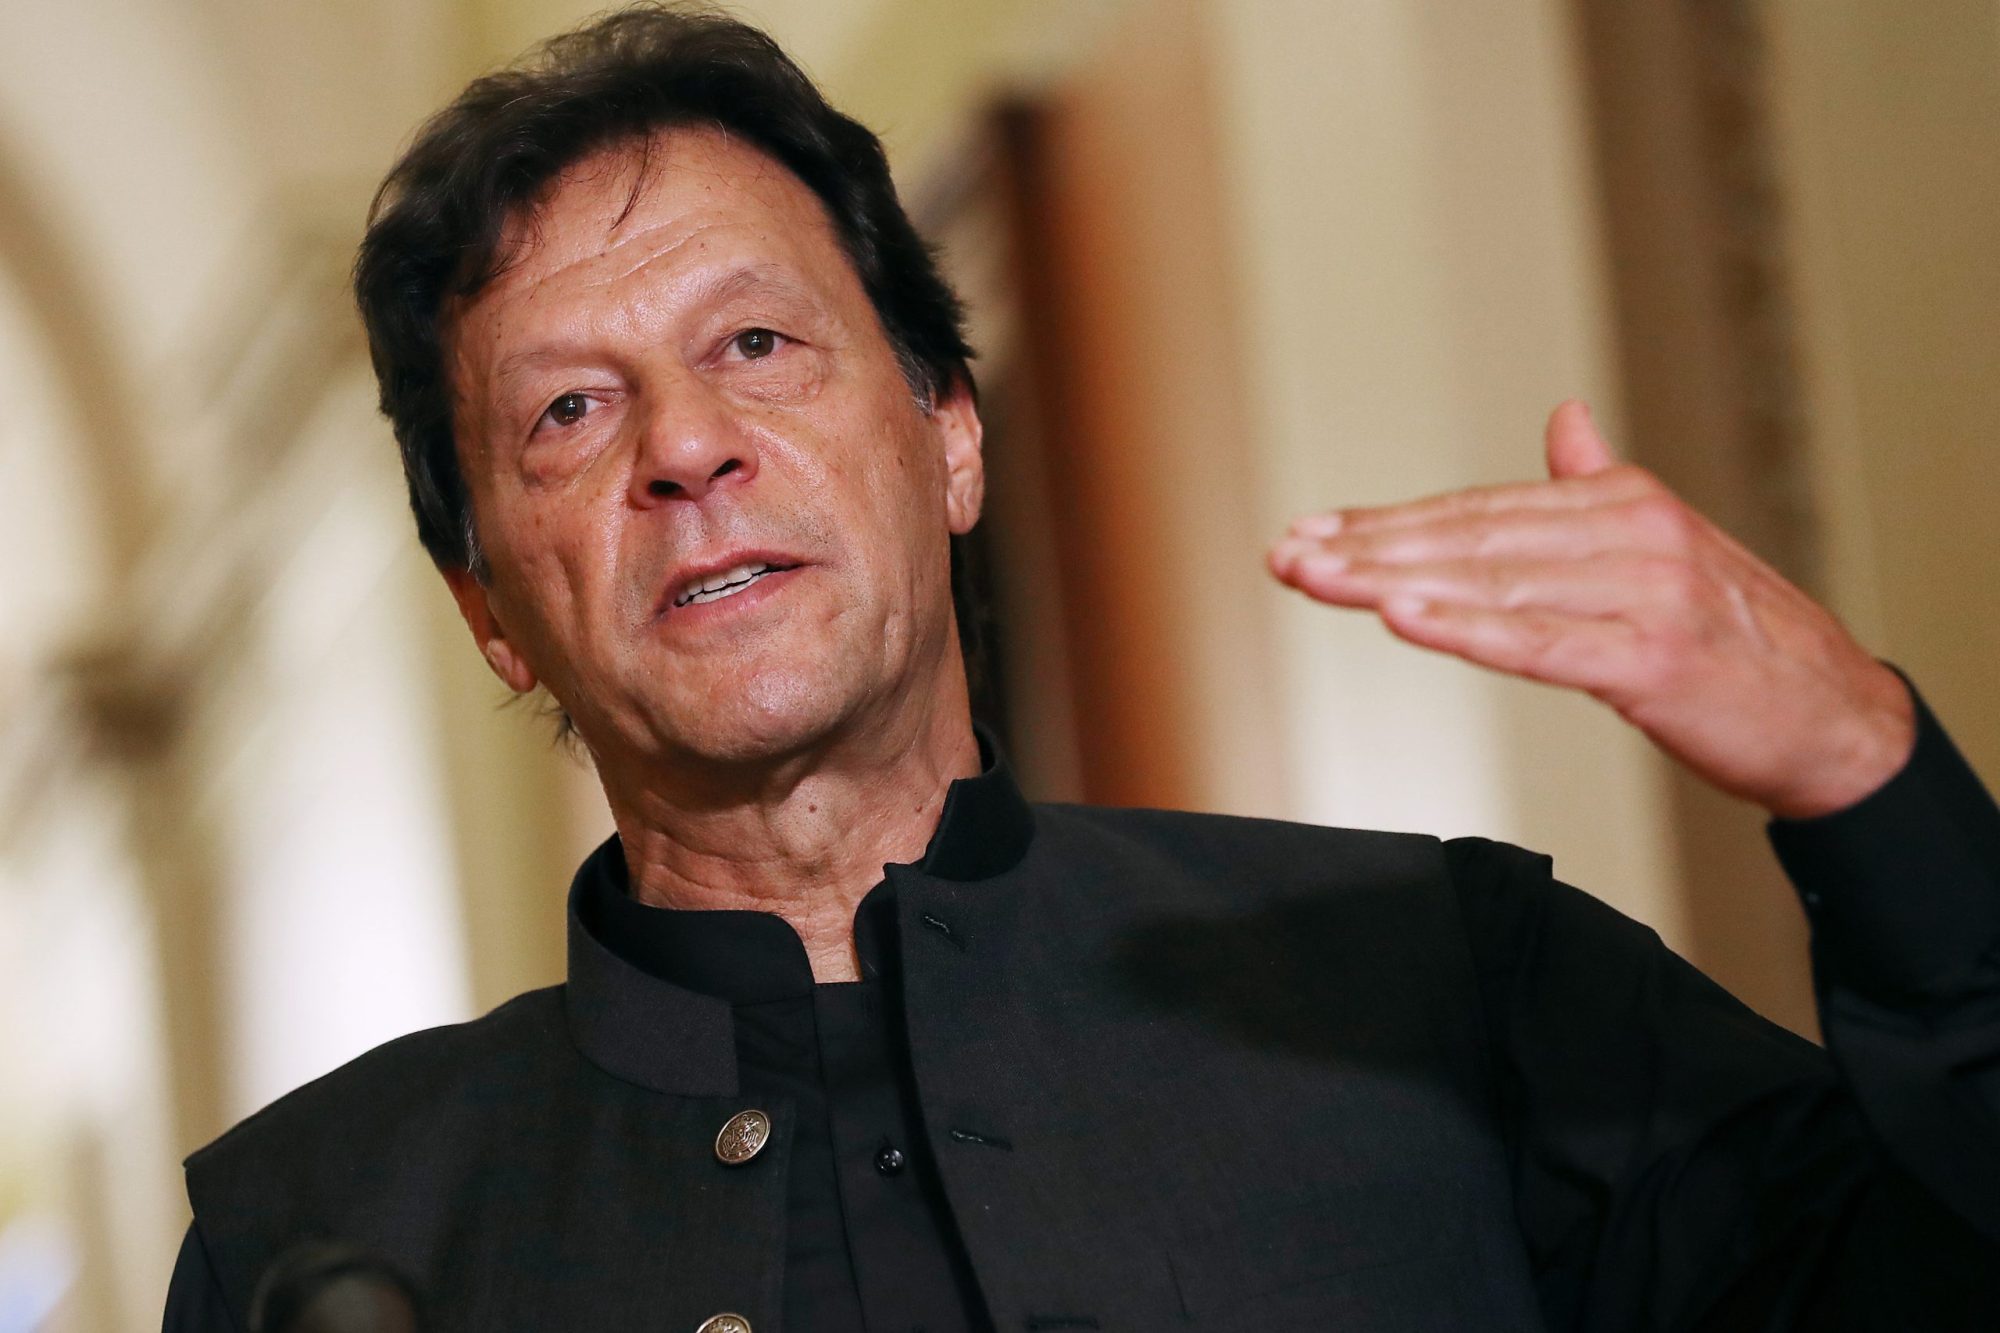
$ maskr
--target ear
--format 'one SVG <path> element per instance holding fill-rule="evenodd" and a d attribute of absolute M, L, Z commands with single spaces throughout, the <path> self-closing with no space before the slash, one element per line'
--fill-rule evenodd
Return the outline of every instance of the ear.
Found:
<path fill-rule="evenodd" d="M 983 505 L 984 481 L 982 444 L 983 429 L 969 384 L 956 380 L 933 409 L 932 417 L 942 435 L 947 470 L 946 487 L 946 507 L 949 530 L 955 535 L 964 535 L 976 525 Z"/>
<path fill-rule="evenodd" d="M 490 668 L 513 691 L 524 694 L 534 689 L 537 683 L 536 675 L 506 634 L 492 607 L 489 589 L 467 569 L 446 569 L 441 571 L 461 614 Z"/>

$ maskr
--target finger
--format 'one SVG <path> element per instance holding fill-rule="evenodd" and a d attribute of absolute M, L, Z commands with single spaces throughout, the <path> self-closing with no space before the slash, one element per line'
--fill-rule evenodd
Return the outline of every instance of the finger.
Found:
<path fill-rule="evenodd" d="M 1585 616 L 1641 616 L 1663 608 L 1688 605 L 1690 570 L 1682 563 L 1647 555 L 1615 554 L 1586 559 L 1530 560 L 1451 560 L 1404 564 L 1353 563 L 1307 557 L 1290 566 L 1284 580 L 1324 603 L 1354 607 L 1381 607 L 1389 602 L 1410 599 L 1498 610 L 1542 610 Z"/>
<path fill-rule="evenodd" d="M 1383 623 L 1400 638 L 1504 673 L 1601 695 L 1616 694 L 1641 668 L 1641 639 L 1634 629 L 1620 619 L 1573 616 L 1554 612 L 1512 612 L 1425 602 L 1420 599 L 1397 599 L 1382 607 Z"/>
<path fill-rule="evenodd" d="M 1347 508 L 1304 517 L 1295 522 L 1291 530 L 1298 535 L 1326 535 L 1379 530 L 1503 512 L 1564 512 L 1616 502 L 1643 494 L 1648 478 L 1637 469 L 1620 468 L 1586 477 L 1511 483 L 1471 488 L 1387 506 Z"/>
<path fill-rule="evenodd" d="M 1455 516 L 1424 523 L 1317 535 L 1296 533 L 1280 541 L 1298 544 L 1298 554 L 1337 557 L 1353 562 L 1403 563 L 1465 558 L 1541 558 L 1580 557 L 1619 551 L 1672 550 L 1670 533 L 1630 501 L 1575 510 L 1523 510 Z"/>
<path fill-rule="evenodd" d="M 1618 458 L 1596 428 L 1588 408 L 1581 400 L 1571 399 L 1557 406 L 1550 415 L 1545 430 L 1545 450 L 1548 472 L 1552 478 L 1564 479 L 1590 477 L 1616 467 Z"/>

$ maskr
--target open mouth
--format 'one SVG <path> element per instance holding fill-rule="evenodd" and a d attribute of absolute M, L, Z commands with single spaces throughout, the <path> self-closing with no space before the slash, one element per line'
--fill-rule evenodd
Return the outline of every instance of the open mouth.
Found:
<path fill-rule="evenodd" d="M 675 598 L 673 604 L 677 608 L 721 600 L 739 593 L 768 575 L 791 569 L 797 566 L 764 562 L 750 562 L 690 582 Z"/>

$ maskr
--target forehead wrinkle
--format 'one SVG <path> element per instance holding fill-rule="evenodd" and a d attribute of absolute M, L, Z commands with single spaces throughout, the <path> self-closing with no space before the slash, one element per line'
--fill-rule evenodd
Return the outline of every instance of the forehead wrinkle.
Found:
<path fill-rule="evenodd" d="M 538 228 L 538 233 L 524 244 L 522 251 L 492 287 L 496 292 L 526 288 L 532 301 L 536 290 L 566 281 L 579 281 L 586 286 L 603 286 L 618 282 L 653 263 L 667 259 L 725 223 L 709 220 L 642 255 L 624 268 L 604 276 L 591 276 L 586 271 L 603 263 L 629 247 L 686 224 L 679 218 L 656 224 L 597 249 L 565 258 L 548 268 L 533 264 L 533 252 L 547 247 L 546 231 Z M 575 275 L 586 270 L 581 279 Z"/>
<path fill-rule="evenodd" d="M 611 275 L 597 276 L 585 272 L 618 249 L 670 229 L 675 223 L 659 223 L 604 250 L 567 259 L 553 268 L 541 271 L 525 260 L 515 263 L 480 303 L 497 296 L 503 302 L 517 291 L 531 304 L 546 290 L 554 294 L 568 278 L 570 285 L 585 290 L 612 288 L 651 264 L 670 257 L 722 224 L 709 222 L 647 254 L 627 268 Z M 506 355 L 490 372 L 490 381 L 502 390 L 521 370 L 562 354 L 562 347 L 576 341 L 573 321 L 565 321 L 567 339 L 539 343 Z M 620 301 L 612 317 L 616 323 L 629 325 L 632 301 Z M 501 311 L 492 311 L 497 326 L 491 331 L 496 339 L 510 322 Z"/>
<path fill-rule="evenodd" d="M 524 298 L 530 309 L 544 290 L 566 285 L 573 291 L 609 290 L 654 265 L 676 260 L 693 244 L 738 230 L 750 233 L 754 249 L 770 250 L 769 229 L 806 202 L 826 241 L 824 260 L 852 274 L 851 261 L 833 233 L 823 203 L 779 164 L 760 153 L 748 154 L 739 171 L 688 161 L 672 147 L 646 161 L 629 151 L 579 166 L 533 209 L 516 220 L 511 257 L 486 294 L 505 305 Z M 795 267 L 821 258 L 810 245 L 803 254 L 788 237 L 778 249 L 789 263 L 751 256 L 732 264 L 695 262 L 668 277 L 657 294 L 649 289 L 617 302 L 605 325 L 629 331 L 642 323 L 641 310 L 666 298 L 676 312 L 722 303 L 760 288 L 808 309 L 820 320 L 828 315 L 830 294 L 812 270 L 795 274 Z M 559 322 L 554 339 L 509 354 L 485 376 L 497 399 L 526 367 L 569 355 L 599 333 Z M 574 224 L 600 237 L 596 245 L 576 240 L 564 248 L 586 248 L 546 269 L 537 260 L 550 261 L 549 249 L 571 225 L 551 226 L 552 214 L 567 211 L 566 204 L 582 208 Z M 735 180 L 773 215 L 758 223 L 728 214 L 727 197 Z M 695 180 L 688 200 L 661 198 L 668 177 Z M 488 346 L 515 321 L 489 305 Z M 631 262 L 609 273 L 591 273 L 590 268 L 630 253 L 633 246 L 644 247 Z M 628 188 L 623 182 L 634 165 L 642 170 Z M 460 362 L 469 347 L 453 337 Z M 775 185 L 790 198 L 772 198 L 767 192 Z M 466 331 L 463 318 L 451 321 L 455 332 Z M 674 209 L 671 217 L 657 219 L 661 207 Z M 804 201 L 785 185 L 806 193 Z"/>
<path fill-rule="evenodd" d="M 502 249 L 511 252 L 494 286 L 536 288 L 650 242 L 661 233 L 688 229 L 664 245 L 653 245 L 627 267 L 589 282 L 600 286 L 621 281 L 649 265 L 669 258 L 716 229 L 749 227 L 743 218 L 731 215 L 730 194 L 749 194 L 776 218 L 805 203 L 843 260 L 847 257 L 835 238 L 823 202 L 779 163 L 754 148 L 742 153 L 740 160 L 724 165 L 705 163 L 687 142 L 705 140 L 734 148 L 733 137 L 713 127 L 680 127 L 648 140 L 643 146 L 623 145 L 586 158 L 559 176 L 551 189 L 518 218 Z M 588 250 L 535 273 L 537 252 L 546 252 L 553 239 L 552 214 L 581 208 L 576 225 L 587 230 L 593 215 L 602 227 L 599 241 L 574 243 Z M 669 217 L 657 218 L 661 209 L 672 210 Z"/>
<path fill-rule="evenodd" d="M 624 145 L 587 158 L 561 175 L 521 220 L 524 233 L 513 247 L 521 262 L 547 243 L 547 219 L 565 197 L 597 196 L 583 206 L 599 217 L 611 213 L 596 251 L 565 262 L 538 281 L 641 244 L 659 232 L 689 225 L 690 218 L 716 206 L 716 196 L 730 194 L 732 179 L 746 182 L 745 192 L 759 195 L 771 182 L 792 179 L 781 165 L 752 149 L 746 162 L 726 167 L 693 162 L 674 140 L 691 137 L 713 138 L 729 145 L 730 136 L 705 128 L 685 127 L 645 141 L 641 146 Z M 711 219 L 694 222 L 690 235 L 648 255 L 611 279 L 617 279 L 679 248 L 695 235 L 723 224 Z M 674 216 L 647 223 L 643 215 L 670 207 Z M 763 204 L 782 212 L 786 204 L 763 196 Z M 675 189 L 692 180 L 693 188 Z"/>
<path fill-rule="evenodd" d="M 654 264 L 674 258 L 688 246 L 729 223 L 708 220 L 700 223 L 678 236 L 642 254 L 626 267 L 595 281 L 607 284 L 618 282 Z M 579 263 L 587 263 L 596 260 L 607 261 L 663 232 L 670 232 L 686 225 L 685 218 L 677 218 L 650 226 L 612 242 L 595 255 L 565 266 L 556 272 L 563 272 Z"/>
<path fill-rule="evenodd" d="M 767 290 L 782 299 L 808 305 L 818 314 L 825 305 L 807 285 L 799 283 L 782 266 L 766 261 L 755 261 L 724 268 L 703 268 L 674 275 L 666 284 L 676 311 L 697 310 L 721 305 L 739 296 Z M 540 363 L 564 359 L 592 338 L 590 333 L 569 329 L 554 340 L 518 350 L 504 358 L 495 369 L 492 379 L 503 391 L 516 376 Z M 646 326 L 639 307 L 652 304 L 643 297 L 617 302 L 603 324 L 627 334 Z M 610 285 L 645 267 L 643 263 L 615 277 L 595 281 L 592 285 Z"/>

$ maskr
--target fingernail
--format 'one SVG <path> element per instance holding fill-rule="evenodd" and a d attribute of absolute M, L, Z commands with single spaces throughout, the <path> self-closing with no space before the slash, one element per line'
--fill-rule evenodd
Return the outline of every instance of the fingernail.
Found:
<path fill-rule="evenodd" d="M 1304 537 L 1326 537 L 1336 534 L 1342 527 L 1342 515 L 1336 511 L 1302 516 L 1294 520 L 1290 529 L 1293 534 Z"/>

